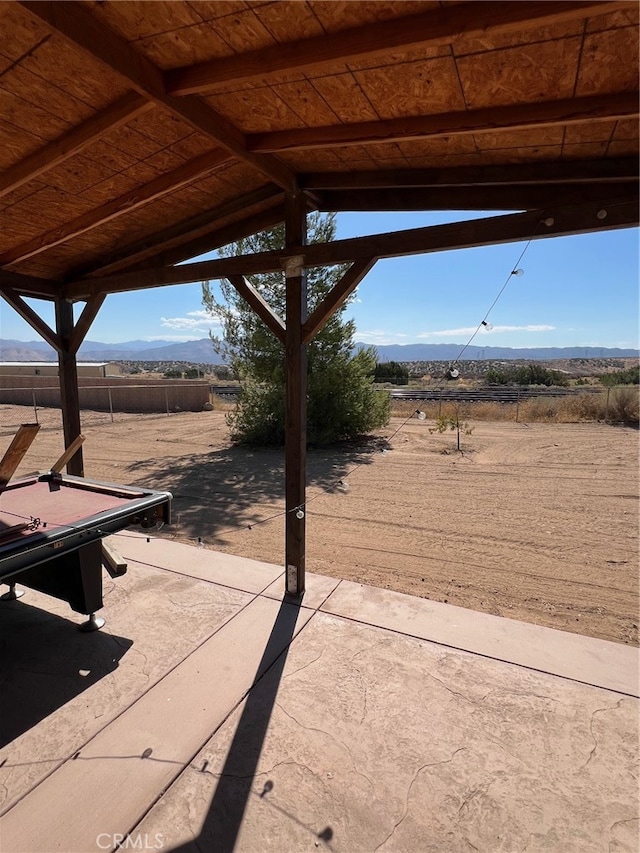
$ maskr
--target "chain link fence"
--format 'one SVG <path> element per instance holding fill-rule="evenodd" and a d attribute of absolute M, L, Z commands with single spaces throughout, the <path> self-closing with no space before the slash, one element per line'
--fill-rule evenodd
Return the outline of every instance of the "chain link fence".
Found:
<path fill-rule="evenodd" d="M 154 417 L 185 411 L 201 411 L 210 405 L 209 385 L 205 382 L 158 382 L 130 383 L 118 381 L 93 379 L 90 383 L 79 381 L 79 401 L 82 425 L 95 425 L 139 418 Z M 39 423 L 42 430 L 62 429 L 61 397 L 59 383 L 54 379 L 48 378 L 37 383 L 31 380 L 28 387 L 24 380 L 16 382 L 14 377 L 3 377 L 0 386 L 0 434 L 14 433 L 21 423 Z"/>

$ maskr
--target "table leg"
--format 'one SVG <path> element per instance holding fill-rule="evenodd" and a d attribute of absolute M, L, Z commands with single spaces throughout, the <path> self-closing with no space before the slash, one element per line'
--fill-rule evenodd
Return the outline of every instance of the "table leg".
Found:
<path fill-rule="evenodd" d="M 96 617 L 95 613 L 90 613 L 87 622 L 83 623 L 79 626 L 79 630 L 83 632 L 91 632 L 96 631 L 103 627 L 105 623 L 105 619 L 101 617 Z"/>
<path fill-rule="evenodd" d="M 0 596 L 0 601 L 13 601 L 18 599 L 23 596 L 25 591 L 23 589 L 17 588 L 15 583 L 10 583 L 9 586 L 10 587 L 8 591 Z"/>

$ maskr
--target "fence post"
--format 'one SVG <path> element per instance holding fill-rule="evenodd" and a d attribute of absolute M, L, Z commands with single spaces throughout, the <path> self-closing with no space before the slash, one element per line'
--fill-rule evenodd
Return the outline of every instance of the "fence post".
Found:
<path fill-rule="evenodd" d="M 165 386 L 165 397 L 166 411 L 167 417 L 169 414 L 169 407 L 168 394 L 168 390 Z"/>
<path fill-rule="evenodd" d="M 114 420 L 113 415 L 112 396 L 111 392 L 111 388 L 109 385 L 107 389 L 108 390 L 109 408 L 111 420 L 112 424 Z"/>
<path fill-rule="evenodd" d="M 36 423 L 39 423 L 38 418 L 37 409 L 36 396 L 36 392 L 34 387 L 32 390 L 33 403 L 35 420 Z"/>
<path fill-rule="evenodd" d="M 609 421 L 608 420 L 609 414 L 609 408 L 610 394 L 611 388 L 607 387 L 606 403 L 605 408 L 605 422 Z"/>
<path fill-rule="evenodd" d="M 520 389 L 519 387 L 517 392 L 516 411 L 516 415 L 515 422 L 518 423 L 519 421 L 519 413 L 520 393 Z"/>

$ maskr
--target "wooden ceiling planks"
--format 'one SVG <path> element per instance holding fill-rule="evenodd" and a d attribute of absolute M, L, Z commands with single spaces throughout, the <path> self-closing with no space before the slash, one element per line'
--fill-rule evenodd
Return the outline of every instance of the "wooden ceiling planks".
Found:
<path fill-rule="evenodd" d="M 446 57 L 382 67 L 354 72 L 354 76 L 364 95 L 371 104 L 379 120 L 453 112 L 465 109 L 464 95 L 460 88 L 457 70 L 453 58 Z"/>
<path fill-rule="evenodd" d="M 348 177 L 352 172 L 558 162 L 638 154 L 637 120 L 612 107 L 637 99 L 637 6 L 621 2 L 446 3 L 387 0 L 380 2 L 158 2 L 81 2 L 76 3 L 0 4 L 0 22 L 13 36 L 0 44 L 0 153 L 0 192 L 6 227 L 0 237 L 0 261 L 32 272 L 62 275 L 92 264 L 126 246 L 213 210 L 273 180 L 289 187 L 295 172 L 331 171 Z M 313 147 L 262 154 L 254 145 L 256 134 L 326 133 Z M 163 92 L 208 59 L 224 73 L 206 82 L 204 96 L 170 97 Z M 215 152 L 218 131 L 232 155 L 206 175 L 183 183 L 179 176 Z M 470 126 L 459 133 L 446 126 L 446 118 L 459 112 L 465 122 L 486 107 L 486 126 Z M 565 97 L 571 101 L 572 112 L 532 122 L 532 114 Z M 434 137 L 413 138 L 410 121 L 431 118 L 442 125 Z M 110 126 L 109 112 L 128 100 L 142 110 Z M 372 122 L 373 135 L 341 142 L 333 129 L 356 133 L 364 122 Z M 576 117 L 576 96 L 600 98 L 592 110 Z M 509 120 L 510 107 L 531 112 L 522 126 Z M 7 168 L 23 165 L 15 185 Z M 36 247 L 38 254 L 20 254 L 26 243 Z"/>
<path fill-rule="evenodd" d="M 581 37 L 574 37 L 559 41 L 544 42 L 533 45 L 478 54 L 457 58 L 456 63 L 467 108 L 478 109 L 572 98 L 581 52 Z"/>
<path fill-rule="evenodd" d="M 637 88 L 639 73 L 637 27 L 626 27 L 613 30 L 601 31 L 585 35 L 580 67 L 575 89 L 576 96 L 625 91 L 631 91 Z"/>
<path fill-rule="evenodd" d="M 387 56 L 392 52 L 422 46 L 423 48 L 449 44 L 462 33 L 484 35 L 491 31 L 506 32 L 526 29 L 538 23 L 579 19 L 607 8 L 613 10 L 627 4 L 612 2 L 607 3 L 553 2 L 530 2 L 526 4 L 510 2 L 477 3 L 473 2 L 416 12 L 417 4 L 407 8 L 406 16 L 398 18 L 401 4 L 367 3 L 350 4 L 336 3 L 329 7 L 342 23 L 337 31 L 311 38 L 288 41 L 286 45 L 272 45 L 262 49 L 243 49 L 242 54 L 175 70 L 166 75 L 168 90 L 178 95 L 211 92 L 223 82 L 252 79 L 261 74 L 277 75 L 281 72 L 304 69 L 306 74 L 319 67 L 334 67 L 334 71 L 340 71 L 345 62 L 376 56 Z M 386 7 L 394 10 L 386 21 L 372 18 L 373 9 L 377 13 Z M 359 16 L 357 27 L 349 27 L 350 12 Z"/>

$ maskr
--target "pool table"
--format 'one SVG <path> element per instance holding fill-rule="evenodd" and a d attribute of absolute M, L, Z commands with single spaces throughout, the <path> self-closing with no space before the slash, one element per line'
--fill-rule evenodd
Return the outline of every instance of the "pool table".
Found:
<path fill-rule="evenodd" d="M 102 607 L 102 538 L 132 525 L 150 528 L 170 521 L 171 493 L 100 482 L 50 471 L 12 481 L 0 492 L 0 583 L 10 585 L 10 592 L 2 598 L 16 598 L 15 585 L 20 584 L 68 602 L 73 611 L 90 616 L 84 630 L 96 629 L 104 623 L 93 615 Z"/>

